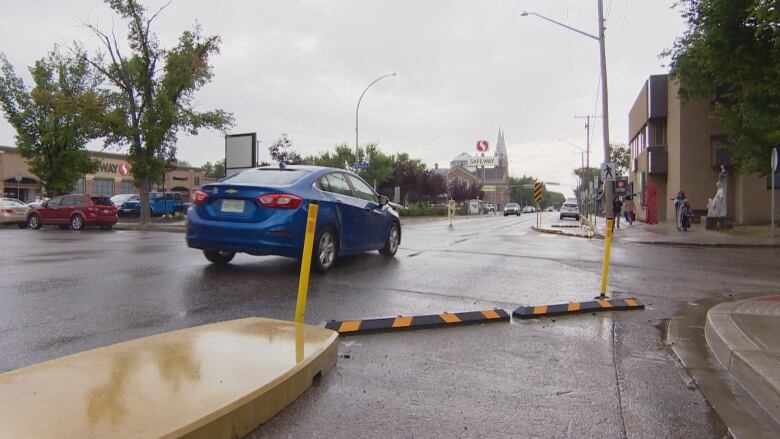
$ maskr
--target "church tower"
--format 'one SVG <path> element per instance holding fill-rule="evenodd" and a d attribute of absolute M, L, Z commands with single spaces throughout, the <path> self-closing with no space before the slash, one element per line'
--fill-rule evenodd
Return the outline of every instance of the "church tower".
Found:
<path fill-rule="evenodd" d="M 499 125 L 498 138 L 496 144 L 495 154 L 497 158 L 499 163 L 499 167 L 504 168 L 507 175 L 508 175 L 508 167 L 509 165 L 508 156 L 505 143 L 504 134 L 500 126 Z"/>

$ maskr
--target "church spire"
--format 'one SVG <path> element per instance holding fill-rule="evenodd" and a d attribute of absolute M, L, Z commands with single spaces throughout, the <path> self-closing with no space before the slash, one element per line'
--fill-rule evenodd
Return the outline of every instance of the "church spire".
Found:
<path fill-rule="evenodd" d="M 507 159 L 507 154 L 504 136 L 503 130 L 499 124 L 498 137 L 496 144 L 495 155 L 500 158 Z"/>

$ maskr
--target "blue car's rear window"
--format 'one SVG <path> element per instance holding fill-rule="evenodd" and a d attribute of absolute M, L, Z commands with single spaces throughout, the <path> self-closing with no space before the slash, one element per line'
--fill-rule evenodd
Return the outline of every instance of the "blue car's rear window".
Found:
<path fill-rule="evenodd" d="M 310 172 L 310 171 L 289 169 L 252 169 L 241 173 L 223 180 L 226 183 L 253 185 L 289 185 L 298 181 Z"/>

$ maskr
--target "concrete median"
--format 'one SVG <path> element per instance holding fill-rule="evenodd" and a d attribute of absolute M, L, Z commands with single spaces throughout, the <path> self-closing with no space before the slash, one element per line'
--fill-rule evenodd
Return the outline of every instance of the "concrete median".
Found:
<path fill-rule="evenodd" d="M 200 438 L 231 438 L 245 436 L 291 403 L 335 363 L 337 354 L 337 333 L 323 328 L 261 318 L 246 318 L 165 333 L 87 351 L 5 373 L 0 376 L 0 437 L 60 438 L 118 437 L 137 438 L 183 437 Z"/>

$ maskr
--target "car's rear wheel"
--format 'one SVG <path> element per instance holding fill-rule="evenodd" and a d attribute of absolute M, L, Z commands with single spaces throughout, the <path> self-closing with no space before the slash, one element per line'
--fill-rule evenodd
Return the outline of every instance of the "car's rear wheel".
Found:
<path fill-rule="evenodd" d="M 229 263 L 235 256 L 235 252 L 224 251 L 220 251 L 204 250 L 203 252 L 206 259 L 215 264 L 220 265 L 225 265 Z"/>
<path fill-rule="evenodd" d="M 41 226 L 40 217 L 38 214 L 33 214 L 29 217 L 28 224 L 31 229 L 40 229 Z"/>
<path fill-rule="evenodd" d="M 83 218 L 79 215 L 73 215 L 70 220 L 70 228 L 73 230 L 77 230 L 75 231 L 82 230 L 84 227 L 84 222 Z"/>
<path fill-rule="evenodd" d="M 314 269 L 318 272 L 322 273 L 328 270 L 333 264 L 338 252 L 338 242 L 336 233 L 329 226 L 321 230 L 315 241 L 312 257 L 312 264 Z"/>
<path fill-rule="evenodd" d="M 400 229 L 397 223 L 393 222 L 390 227 L 388 231 L 385 246 L 381 249 L 379 251 L 380 254 L 387 257 L 393 257 L 396 253 L 400 243 Z"/>

